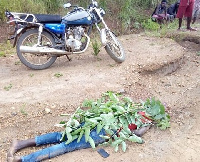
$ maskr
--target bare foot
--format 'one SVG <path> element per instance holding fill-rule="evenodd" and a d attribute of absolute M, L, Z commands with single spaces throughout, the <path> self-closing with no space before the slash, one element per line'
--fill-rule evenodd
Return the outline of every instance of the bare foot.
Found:
<path fill-rule="evenodd" d="M 14 152 L 15 154 L 18 150 L 18 140 L 13 140 L 13 141 L 7 154 L 8 159 L 9 157 L 13 157 L 14 156 Z"/>

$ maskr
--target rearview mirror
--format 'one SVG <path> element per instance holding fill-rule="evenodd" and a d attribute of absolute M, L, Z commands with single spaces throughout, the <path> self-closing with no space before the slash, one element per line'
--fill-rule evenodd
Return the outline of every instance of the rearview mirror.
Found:
<path fill-rule="evenodd" d="M 64 8 L 68 8 L 71 7 L 71 3 L 67 3 L 63 5 Z"/>

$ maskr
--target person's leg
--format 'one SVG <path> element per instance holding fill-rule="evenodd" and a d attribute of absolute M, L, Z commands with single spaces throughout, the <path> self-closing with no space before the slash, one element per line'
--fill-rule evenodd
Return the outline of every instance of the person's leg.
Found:
<path fill-rule="evenodd" d="M 190 23 L 191 24 L 192 17 L 187 17 L 187 29 L 191 29 Z"/>
<path fill-rule="evenodd" d="M 182 18 L 179 18 L 179 23 L 178 30 L 180 30 L 182 25 Z"/>
<path fill-rule="evenodd" d="M 179 23 L 178 30 L 180 30 L 182 25 L 182 19 L 186 10 L 187 7 L 185 6 L 179 6 L 178 11 L 176 17 L 179 19 Z"/>
<path fill-rule="evenodd" d="M 30 161 L 32 162 L 32 161 L 36 162 L 41 161 L 43 160 L 52 158 L 63 154 L 66 153 L 81 149 L 90 148 L 91 146 L 89 142 L 85 142 L 85 136 L 83 136 L 80 141 L 81 142 L 77 143 L 77 139 L 68 144 L 65 143 L 67 142 L 63 142 L 59 144 L 54 145 L 44 149 L 37 151 L 26 156 L 21 157 L 22 162 Z M 100 130 L 102 131 L 98 134 L 97 135 L 96 129 L 95 129 L 91 131 L 90 136 L 94 141 L 95 145 L 101 144 L 101 143 L 105 142 L 105 139 L 101 138 L 99 135 L 104 135 L 106 134 L 104 130 Z"/>
<path fill-rule="evenodd" d="M 187 6 L 186 11 L 184 15 L 185 15 L 186 18 L 187 16 L 187 29 L 191 31 L 196 31 L 196 29 L 191 28 L 191 23 L 193 11 L 194 1 L 190 1 L 192 2 L 188 5 L 190 6 Z"/>
<path fill-rule="evenodd" d="M 7 154 L 7 157 L 8 161 L 18 162 L 19 159 L 20 161 L 19 157 L 17 157 L 13 158 L 14 153 L 15 153 L 20 150 L 27 147 L 37 146 L 47 144 L 57 143 L 60 142 L 60 139 L 62 135 L 58 132 L 53 132 L 55 133 L 48 133 L 40 136 L 36 136 L 35 139 L 19 140 L 13 140 L 13 141 L 9 150 Z"/>
<path fill-rule="evenodd" d="M 27 147 L 36 146 L 35 139 L 29 139 L 27 140 L 13 140 L 13 141 L 9 150 L 7 154 L 7 157 L 13 157 L 14 153 L 15 153 L 19 150 Z"/>

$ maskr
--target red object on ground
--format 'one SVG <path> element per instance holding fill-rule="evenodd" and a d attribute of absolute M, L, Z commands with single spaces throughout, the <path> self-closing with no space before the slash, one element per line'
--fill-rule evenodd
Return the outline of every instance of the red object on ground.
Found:
<path fill-rule="evenodd" d="M 133 124 L 129 124 L 128 127 L 130 130 L 134 130 L 137 129 L 137 125 Z"/>
<path fill-rule="evenodd" d="M 141 119 L 142 122 L 145 123 L 148 121 L 151 122 L 152 120 L 146 116 L 145 112 L 141 111 L 137 113 L 141 115 L 146 119 Z M 133 124 L 129 124 L 128 127 L 130 130 L 134 130 L 137 129 L 137 125 L 132 123 Z"/>

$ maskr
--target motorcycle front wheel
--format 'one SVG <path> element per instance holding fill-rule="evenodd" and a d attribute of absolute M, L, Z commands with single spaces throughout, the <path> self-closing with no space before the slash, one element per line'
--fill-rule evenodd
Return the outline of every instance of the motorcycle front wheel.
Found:
<path fill-rule="evenodd" d="M 20 37 L 17 42 L 17 54 L 21 62 L 26 66 L 32 69 L 36 70 L 40 70 L 45 69 L 49 67 L 56 61 L 57 58 L 58 57 L 51 54 L 45 53 L 46 54 L 42 53 L 22 53 L 20 50 L 20 46 L 26 46 L 33 47 L 37 44 L 38 40 L 38 30 L 36 29 L 32 29 L 28 30 L 20 36 Z M 44 31 L 43 31 L 41 35 L 41 39 L 40 46 L 55 46 L 56 43 L 55 42 L 53 37 L 48 33 Z"/>
<path fill-rule="evenodd" d="M 107 31 L 106 34 L 107 43 L 105 47 L 106 52 L 107 52 L 112 59 L 119 63 L 122 63 L 125 59 L 125 54 L 122 46 L 115 35 L 110 31 Z"/>

